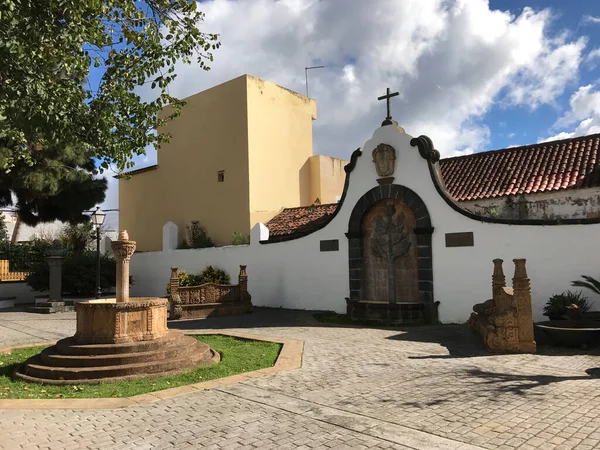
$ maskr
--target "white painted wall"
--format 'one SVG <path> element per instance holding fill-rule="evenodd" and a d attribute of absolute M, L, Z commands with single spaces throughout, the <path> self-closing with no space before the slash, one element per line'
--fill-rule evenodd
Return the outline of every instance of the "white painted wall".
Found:
<path fill-rule="evenodd" d="M 34 291 L 25 284 L 25 282 L 2 282 L 0 285 L 0 299 L 7 297 L 16 297 L 15 304 L 34 303 L 35 299 L 35 296 L 39 296 L 47 294 L 47 292 L 40 292 Z"/>
<path fill-rule="evenodd" d="M 324 228 L 308 236 L 293 241 L 261 245 L 255 238 L 249 246 L 226 247 L 196 250 L 177 250 L 133 254 L 131 272 L 136 282 L 130 292 L 135 296 L 164 296 L 172 265 L 196 273 L 209 264 L 227 270 L 236 282 L 239 264 L 248 264 L 249 288 L 254 305 L 289 308 L 331 310 L 345 313 L 345 297 L 349 297 L 348 266 L 348 243 L 345 235 L 352 210 L 362 195 L 379 184 L 370 152 L 380 143 L 392 144 L 397 153 L 395 183 L 408 187 L 420 196 L 428 208 L 435 231 L 432 238 L 434 274 L 434 299 L 440 302 L 440 319 L 445 322 L 464 322 L 469 316 L 473 305 L 491 298 L 492 258 L 505 259 L 505 272 L 509 286 L 513 271 L 512 258 L 527 257 L 527 267 L 532 286 L 534 318 L 542 321 L 542 308 L 549 295 L 571 289 L 570 282 L 583 274 L 599 276 L 600 225 L 520 226 L 493 224 L 471 220 L 450 208 L 438 194 L 431 180 L 426 161 L 420 157 L 417 147 L 410 147 L 411 137 L 394 125 L 378 128 L 366 144 L 351 177 L 346 199 L 336 217 Z M 445 232 L 474 232 L 475 247 L 445 248 Z M 339 252 L 319 252 L 319 240 L 339 239 Z M 600 298 L 589 297 L 596 301 L 595 309 L 600 309 Z"/>

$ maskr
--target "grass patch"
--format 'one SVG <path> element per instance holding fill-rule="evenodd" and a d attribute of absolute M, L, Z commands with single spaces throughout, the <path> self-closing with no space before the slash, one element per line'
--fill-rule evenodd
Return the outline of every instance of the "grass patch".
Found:
<path fill-rule="evenodd" d="M 14 350 L 10 353 L 0 355 L 0 399 L 39 399 L 62 398 L 110 398 L 127 397 L 229 376 L 241 373 L 253 371 L 273 366 L 276 361 L 282 344 L 267 342 L 255 341 L 220 335 L 199 335 L 192 337 L 207 344 L 221 355 L 221 362 L 213 366 L 201 367 L 179 375 L 155 379 L 86 385 L 59 386 L 28 383 L 20 381 L 12 381 L 11 375 L 15 367 L 41 351 L 45 346 L 32 347 Z"/>

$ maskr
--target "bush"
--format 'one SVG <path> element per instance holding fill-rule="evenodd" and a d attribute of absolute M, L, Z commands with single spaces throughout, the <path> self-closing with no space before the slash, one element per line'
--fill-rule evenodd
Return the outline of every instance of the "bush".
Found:
<path fill-rule="evenodd" d="M 80 254 L 86 251 L 91 243 L 95 241 L 96 234 L 92 221 L 78 224 L 68 224 L 61 230 L 60 237 L 63 248 L 67 249 L 70 253 Z"/>
<path fill-rule="evenodd" d="M 241 233 L 237 231 L 233 233 L 232 238 L 232 245 L 246 245 L 250 244 L 250 236 L 246 235 L 242 235 Z"/>
<path fill-rule="evenodd" d="M 95 252 L 84 252 L 80 254 L 70 254 L 65 259 L 62 268 L 62 293 L 73 296 L 94 296 L 96 293 L 96 256 Z M 100 286 L 103 291 L 112 290 L 116 284 L 116 260 L 105 255 L 101 255 L 100 260 Z M 28 286 L 37 291 L 47 291 L 49 288 L 49 268 L 45 261 L 35 266 L 25 281 Z M 130 283 L 133 281 L 130 276 Z"/>
<path fill-rule="evenodd" d="M 204 227 L 197 221 L 192 221 L 191 224 L 186 227 L 187 231 L 187 243 L 190 247 L 195 249 L 199 248 L 203 248 L 214 247 L 215 245 L 211 239 L 208 235 Z"/>
<path fill-rule="evenodd" d="M 580 312 L 586 312 L 591 308 L 591 304 L 588 301 L 587 297 L 583 296 L 582 291 L 575 292 L 567 291 L 560 294 L 552 295 L 544 307 L 544 315 L 552 318 L 564 316 L 567 312 L 567 307 L 572 304 L 576 304 Z"/>
<path fill-rule="evenodd" d="M 38 264 L 45 264 L 45 251 L 52 247 L 52 242 L 40 239 L 35 239 L 31 241 L 15 244 L 8 242 L 0 242 L 0 259 L 4 259 L 9 261 L 11 272 L 31 272 Z"/>
<path fill-rule="evenodd" d="M 197 286 L 202 284 L 211 283 L 227 285 L 230 284 L 230 275 L 221 269 L 215 269 L 211 266 L 207 266 L 199 275 L 190 274 L 182 270 L 178 270 L 179 286 Z M 170 295 L 170 282 L 166 288 L 167 295 Z"/>

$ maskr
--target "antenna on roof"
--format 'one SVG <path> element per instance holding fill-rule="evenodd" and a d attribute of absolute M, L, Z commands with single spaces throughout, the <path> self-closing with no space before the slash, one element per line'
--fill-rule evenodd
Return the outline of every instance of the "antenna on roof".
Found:
<path fill-rule="evenodd" d="M 313 69 L 318 69 L 326 67 L 324 66 L 314 66 L 310 67 L 305 67 L 306 88 L 306 96 L 309 97 L 308 78 L 307 74 L 309 69 L 310 70 Z"/>

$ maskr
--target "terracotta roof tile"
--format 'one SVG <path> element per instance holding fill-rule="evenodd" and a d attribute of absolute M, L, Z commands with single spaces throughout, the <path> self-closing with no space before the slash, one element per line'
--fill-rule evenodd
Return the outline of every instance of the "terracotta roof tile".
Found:
<path fill-rule="evenodd" d="M 268 222 L 266 225 L 269 230 L 269 236 L 280 236 L 299 233 L 306 231 L 308 226 L 311 229 L 319 224 L 320 220 L 327 220 L 327 217 L 336 211 L 338 204 L 323 204 L 304 207 L 286 208 Z"/>
<path fill-rule="evenodd" d="M 440 168 L 446 188 L 452 197 L 459 201 L 465 201 L 530 193 L 585 188 L 600 186 L 600 134 L 479 153 L 440 160 Z M 316 229 L 335 212 L 338 204 L 327 204 L 306 207 L 286 208 L 266 224 L 270 232 L 270 236 L 285 236 L 297 234 L 306 234 Z"/>
<path fill-rule="evenodd" d="M 458 201 L 468 201 L 503 196 L 600 186 L 600 170 L 598 169 L 600 161 L 600 134 L 548 142 L 445 159 L 440 161 L 440 169 L 448 192 Z"/>

